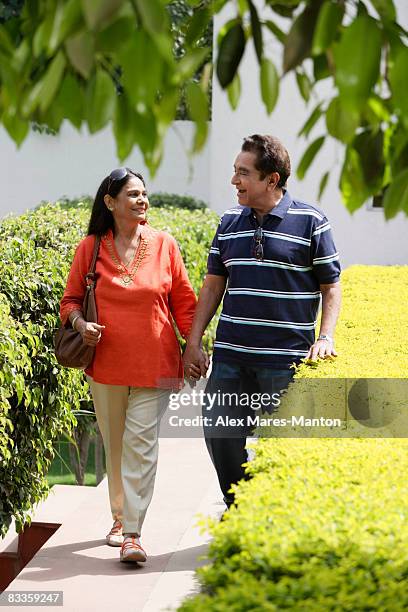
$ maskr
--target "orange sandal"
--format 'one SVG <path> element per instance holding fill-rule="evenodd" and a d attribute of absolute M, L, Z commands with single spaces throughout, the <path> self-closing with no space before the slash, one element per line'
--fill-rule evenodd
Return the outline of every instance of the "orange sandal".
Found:
<path fill-rule="evenodd" d="M 147 554 L 141 546 L 139 542 L 139 538 L 135 536 L 126 536 L 123 542 L 120 553 L 120 562 L 146 562 L 147 558 Z"/>
<path fill-rule="evenodd" d="M 114 521 L 112 528 L 106 537 L 106 542 L 109 546 L 113 546 L 117 547 L 121 546 L 123 542 L 122 523 L 119 519 Z"/>

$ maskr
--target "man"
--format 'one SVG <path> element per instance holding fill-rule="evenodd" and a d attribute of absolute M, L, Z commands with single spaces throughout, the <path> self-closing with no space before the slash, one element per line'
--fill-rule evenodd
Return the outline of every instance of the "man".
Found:
<path fill-rule="evenodd" d="M 213 427 L 205 427 L 206 443 L 217 473 L 227 508 L 235 501 L 230 486 L 246 476 L 242 465 L 246 460 L 246 436 L 251 434 L 253 428 L 246 426 L 244 417 L 238 429 L 226 428 L 222 438 L 215 430 L 214 423 L 234 414 L 239 418 L 253 414 L 253 409 L 236 401 L 235 406 L 225 405 L 222 398 L 235 391 L 252 393 L 256 390 L 272 395 L 286 388 L 293 376 L 293 365 L 305 358 L 313 359 L 336 356 L 333 338 L 341 301 L 339 256 L 335 248 L 329 224 L 321 209 L 291 198 L 285 188 L 290 172 L 290 160 L 287 151 L 278 139 L 271 136 L 254 135 L 244 139 L 241 151 L 235 161 L 232 182 L 237 191 L 238 206 L 226 211 L 221 220 L 212 244 L 208 259 L 208 273 L 202 287 L 184 359 L 186 375 L 195 378 L 205 375 L 209 360 L 200 348 L 202 335 L 224 296 L 223 306 L 214 343 L 213 366 L 205 393 L 217 395 L 217 400 L 211 408 Z M 322 313 L 319 337 L 315 341 L 315 327 L 321 298 Z M 204 405 L 204 414 L 209 415 L 209 407 Z"/>

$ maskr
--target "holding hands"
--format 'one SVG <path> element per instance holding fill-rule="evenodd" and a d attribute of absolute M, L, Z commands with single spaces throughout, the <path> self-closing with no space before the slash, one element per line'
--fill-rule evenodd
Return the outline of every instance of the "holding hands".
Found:
<path fill-rule="evenodd" d="M 198 381 L 202 375 L 204 378 L 209 366 L 209 357 L 201 347 L 189 344 L 188 343 L 186 349 L 183 355 L 183 365 L 186 378 Z"/>

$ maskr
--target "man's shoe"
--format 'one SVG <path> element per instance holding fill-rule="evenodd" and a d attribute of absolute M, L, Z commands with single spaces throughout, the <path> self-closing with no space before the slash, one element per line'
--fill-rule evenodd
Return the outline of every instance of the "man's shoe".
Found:
<path fill-rule="evenodd" d="M 124 540 L 121 548 L 120 557 L 120 562 L 129 562 L 133 563 L 142 562 L 146 562 L 147 558 L 147 554 L 141 546 L 140 543 L 139 538 L 135 536 L 126 536 Z"/>
<path fill-rule="evenodd" d="M 119 520 L 115 520 L 112 527 L 110 531 L 106 537 L 106 542 L 108 545 L 117 547 L 122 546 L 123 540 L 122 522 Z"/>

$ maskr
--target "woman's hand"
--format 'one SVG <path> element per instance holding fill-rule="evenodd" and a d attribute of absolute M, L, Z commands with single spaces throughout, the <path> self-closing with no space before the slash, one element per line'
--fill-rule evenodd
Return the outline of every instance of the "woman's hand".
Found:
<path fill-rule="evenodd" d="M 93 322 L 88 322 L 84 320 L 76 322 L 75 326 L 81 335 L 83 340 L 83 343 L 89 346 L 95 346 L 100 342 L 102 330 L 106 327 Z"/>

